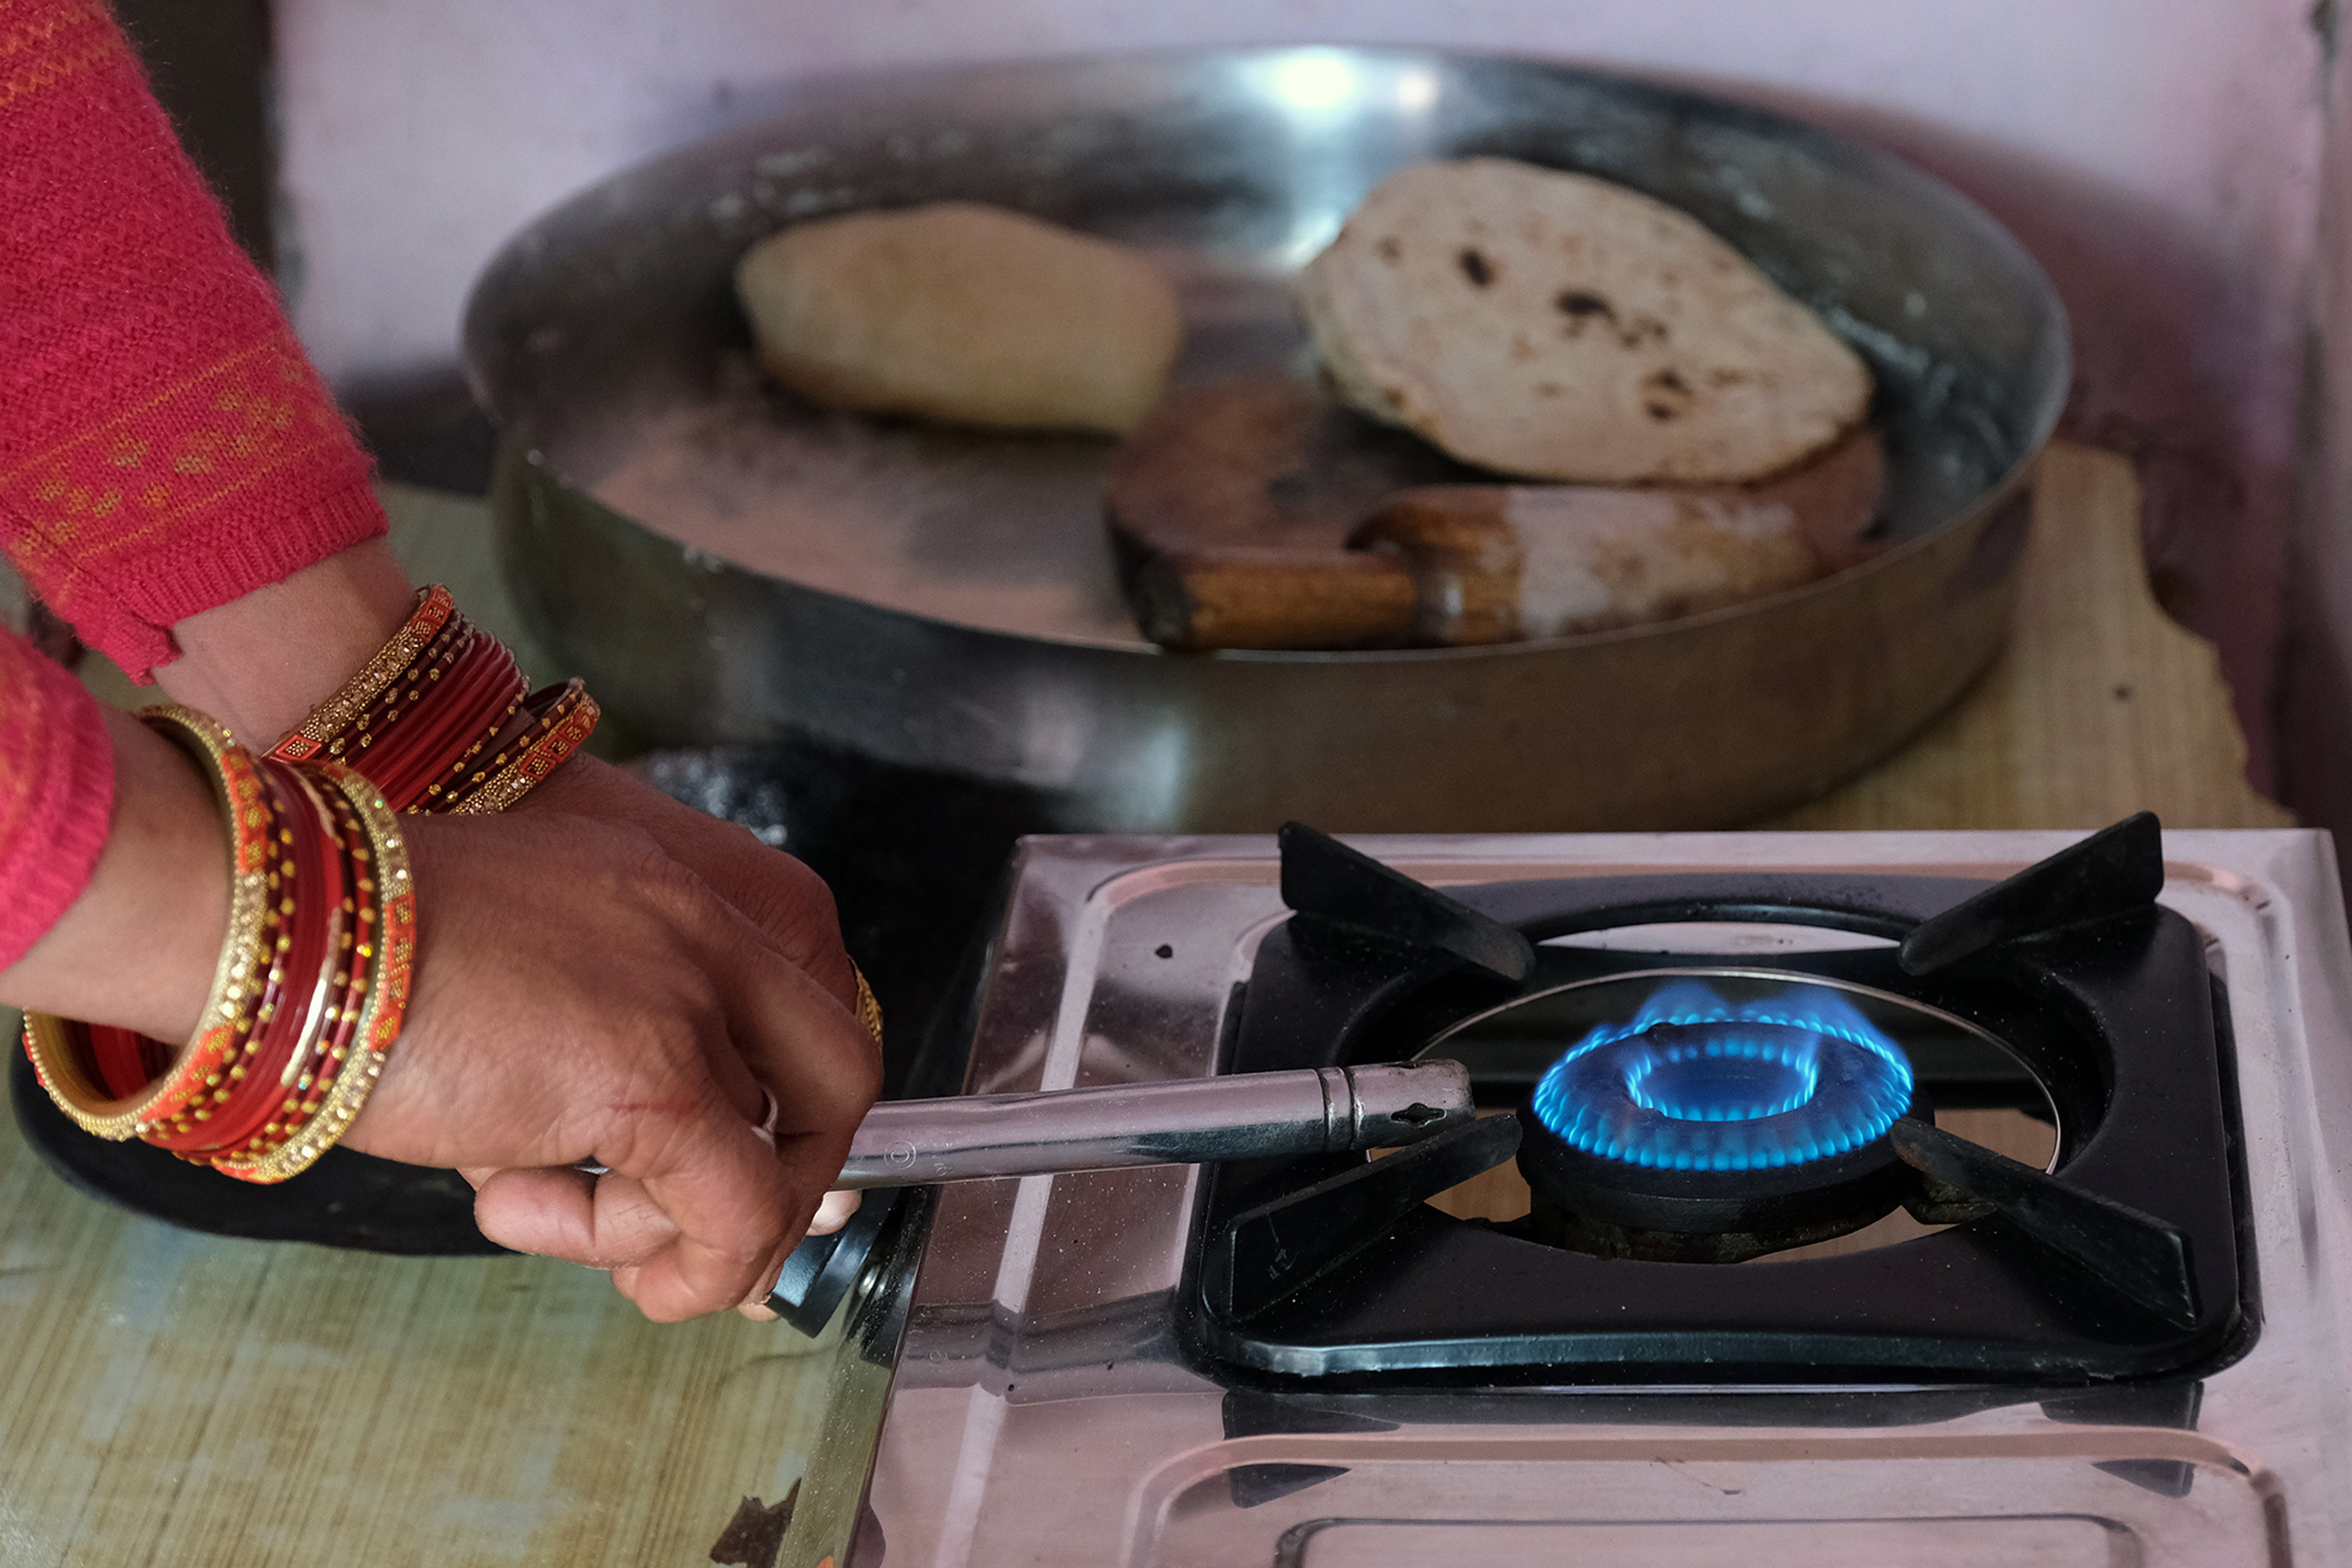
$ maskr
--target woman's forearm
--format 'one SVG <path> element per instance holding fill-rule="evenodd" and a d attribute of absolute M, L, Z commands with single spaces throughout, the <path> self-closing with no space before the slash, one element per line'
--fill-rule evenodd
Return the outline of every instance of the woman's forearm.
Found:
<path fill-rule="evenodd" d="M 112 746 L 116 784 L 108 838 L 89 880 L 64 915 L 14 964 L 0 973 L 0 1003 L 132 1028 L 167 1041 L 193 1036 L 225 938 L 229 877 L 228 839 L 219 806 L 190 760 L 170 742 L 129 715 L 110 711 L 105 719 Z"/>
<path fill-rule="evenodd" d="M 220 720 L 248 747 L 266 750 L 359 668 L 398 630 L 415 607 L 415 588 L 382 539 L 373 540 L 344 550 L 285 579 L 178 622 L 172 629 L 182 657 L 156 670 L 157 682 L 174 700 Z"/>
<path fill-rule="evenodd" d="M 226 933 L 228 878 L 226 829 L 208 785 L 180 750 L 129 715 L 109 711 L 106 720 L 115 768 L 115 795 L 104 847 L 80 896 L 16 963 L 0 972 L 0 1004 L 137 1029 L 165 1041 L 192 1036 Z M 276 583 L 175 624 L 173 631 L 184 656 L 156 672 L 165 695 L 226 721 L 248 745 L 265 749 L 333 691 L 397 629 L 414 606 L 414 589 L 381 540 L 354 546 Z"/>
<path fill-rule="evenodd" d="M 104 847 L 80 895 L 15 964 L 0 972 L 0 1004 L 127 1027 L 169 1041 L 190 1037 L 207 991 L 226 930 L 228 879 L 226 827 L 208 785 L 180 750 L 129 715 L 110 711 L 104 716 L 114 763 L 114 797 Z M 373 655 L 414 608 L 414 590 L 381 540 L 352 547 L 288 578 L 177 623 L 173 629 L 184 656 L 156 672 L 165 695 L 227 722 L 248 745 L 266 749 Z"/>

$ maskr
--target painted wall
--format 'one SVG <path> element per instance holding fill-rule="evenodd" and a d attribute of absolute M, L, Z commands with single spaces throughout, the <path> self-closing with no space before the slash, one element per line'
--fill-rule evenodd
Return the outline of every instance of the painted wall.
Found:
<path fill-rule="evenodd" d="M 2136 453 L 2150 488 L 2148 542 L 2168 604 L 2222 646 L 2262 783 L 2270 779 L 2282 558 L 2317 214 L 2326 0 L 276 0 L 288 207 L 280 256 L 300 331 L 328 373 L 348 385 L 428 372 L 448 363 L 467 283 L 506 233 L 598 174 L 781 102 L 796 78 L 878 66 L 1199 41 L 1427 41 L 1556 55 L 1666 76 L 1778 106 L 1875 138 L 1969 189 L 2011 226 L 2053 272 L 2074 316 L 2081 365 L 2073 428 Z"/>
<path fill-rule="evenodd" d="M 2329 68 L 2330 107 L 2324 150 L 2318 258 L 2315 269 L 2313 350 L 2307 357 L 2306 455 L 2285 558 L 2287 632 L 2280 710 L 2282 793 L 2309 822 L 2333 829 L 2347 886 L 2352 886 L 2352 58 L 2339 52 Z"/>

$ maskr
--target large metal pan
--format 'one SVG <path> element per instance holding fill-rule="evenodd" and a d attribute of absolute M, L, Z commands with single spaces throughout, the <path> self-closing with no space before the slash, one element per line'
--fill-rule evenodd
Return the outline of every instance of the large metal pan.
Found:
<path fill-rule="evenodd" d="M 2026 522 L 2031 462 L 2056 419 L 2070 374 L 2062 307 L 2034 262 L 1976 205 L 1886 155 L 1796 121 L 1703 96 L 1548 63 L 1423 51 L 1244 48 L 995 65 L 813 85 L 782 115 L 617 175 L 540 220 L 505 248 L 476 287 L 465 325 L 469 374 L 508 441 L 495 491 L 502 561 L 528 616 L 628 725 L 659 744 L 783 741 L 1024 790 L 1055 827 L 1155 833 L 1266 829 L 1293 816 L 1344 830 L 1682 827 L 1729 824 L 1807 797 L 1889 751 L 1958 694 L 2001 641 Z M 1169 655 L 1138 640 L 1118 605 L 1097 505 L 1108 443 L 984 436 L 824 415 L 758 387 L 729 269 L 753 239 L 803 216 L 954 196 L 999 203 L 1149 247 L 1179 276 L 1192 333 L 1181 376 L 1301 358 L 1284 284 L 1376 181 L 1407 161 L 1479 152 L 1597 173 L 1691 211 L 1818 311 L 1870 361 L 1893 468 L 1891 548 L 1857 570 L 1756 604 L 1650 628 L 1501 647 L 1384 652 Z"/>

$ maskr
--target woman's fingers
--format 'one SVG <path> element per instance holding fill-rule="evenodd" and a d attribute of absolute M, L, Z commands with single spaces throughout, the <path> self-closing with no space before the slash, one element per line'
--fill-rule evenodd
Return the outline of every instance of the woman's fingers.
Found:
<path fill-rule="evenodd" d="M 478 1173 L 476 1223 L 488 1239 L 512 1249 L 606 1269 L 640 1261 L 677 1237 L 677 1226 L 640 1184 L 625 1179 L 608 1180 L 567 1168 L 533 1168 Z"/>
<path fill-rule="evenodd" d="M 504 1247 L 609 1270 L 619 1288 L 656 1321 L 674 1321 L 738 1304 L 772 1276 L 796 1236 L 796 1199 L 753 1129 L 721 1114 L 665 1140 L 646 1158 L 633 1149 L 615 1157 L 638 1168 L 593 1176 L 571 1169 L 511 1169 L 488 1175 L 477 1193 L 477 1220 L 486 1237 Z"/>
<path fill-rule="evenodd" d="M 809 1225 L 807 1234 L 811 1236 L 831 1235 L 845 1226 L 861 1206 L 862 1194 L 859 1191 L 836 1189 L 825 1194 Z"/>
<path fill-rule="evenodd" d="M 737 1305 L 771 1285 L 845 1158 L 848 1142 L 875 1089 L 879 1067 L 866 1033 L 824 990 L 779 955 L 740 913 L 711 898 L 687 920 L 702 969 L 712 980 L 721 1016 L 702 1022 L 699 1057 L 719 1098 L 677 1126 L 643 1116 L 631 1125 L 625 1147 L 599 1146 L 598 1159 L 613 1172 L 599 1186 L 642 1193 L 676 1228 L 676 1235 L 641 1254 L 611 1263 L 615 1285 L 658 1321 Z M 625 1233 L 634 1238 L 650 1234 L 650 1221 L 633 1215 Z M 602 1194 L 592 1200 L 603 1242 Z"/>
<path fill-rule="evenodd" d="M 677 1225 L 639 1183 L 620 1175 L 592 1176 L 574 1168 L 499 1172 L 478 1168 L 459 1173 L 481 1193 L 498 1177 L 497 1192 L 478 1204 L 478 1220 L 487 1237 L 515 1250 L 559 1258 L 613 1271 L 634 1297 L 634 1267 L 678 1237 Z M 859 1208 L 863 1194 L 850 1189 L 827 1192 L 803 1232 L 803 1238 L 831 1235 L 842 1228 Z M 778 1315 L 763 1304 L 772 1292 L 795 1239 L 756 1273 L 754 1286 L 736 1310 L 752 1321 L 774 1321 Z"/>
<path fill-rule="evenodd" d="M 772 1280 L 801 1233 L 821 1191 L 819 1184 L 798 1184 L 747 1125 L 740 1125 L 721 1148 L 704 1148 L 675 1168 L 664 1167 L 643 1177 L 648 1192 L 678 1227 L 678 1237 L 628 1271 L 615 1271 L 615 1283 L 656 1321 L 671 1321 L 737 1305 L 759 1285 Z"/>

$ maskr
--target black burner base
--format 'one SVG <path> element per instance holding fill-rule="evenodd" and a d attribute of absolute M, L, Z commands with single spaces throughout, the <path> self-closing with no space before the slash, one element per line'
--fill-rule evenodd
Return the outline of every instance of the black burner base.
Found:
<path fill-rule="evenodd" d="M 1696 1232 L 1634 1227 L 1561 1207 L 1538 1193 L 1525 1218 L 1496 1227 L 1507 1234 L 1601 1258 L 1678 1263 L 1734 1264 L 1843 1237 L 1875 1222 L 1901 1206 L 1895 1194 L 1887 1190 L 1880 1202 L 1864 1202 L 1836 1213 L 1767 1229 L 1729 1229 Z"/>
<path fill-rule="evenodd" d="M 1529 1110 L 1521 1110 L 1524 1136 L 1517 1161 L 1535 1196 L 1528 1226 L 1514 1233 L 1601 1257 L 1672 1261 L 1732 1263 L 1850 1234 L 1901 1207 L 1913 1185 L 1909 1173 L 1884 1137 L 1841 1155 L 1775 1170 L 1733 1173 L 1664 1171 L 1636 1167 L 1585 1152 L 1568 1144 Z M 1933 1121 L 1924 1098 L 1915 1095 L 1912 1114 Z"/>

